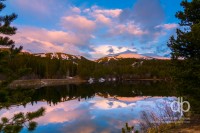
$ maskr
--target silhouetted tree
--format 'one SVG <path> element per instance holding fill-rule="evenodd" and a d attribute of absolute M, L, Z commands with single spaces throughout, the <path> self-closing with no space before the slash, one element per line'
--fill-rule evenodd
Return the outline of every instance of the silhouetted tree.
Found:
<path fill-rule="evenodd" d="M 182 11 L 180 11 L 176 13 L 176 17 L 181 20 L 180 25 L 180 27 L 177 31 L 177 35 L 176 37 L 172 36 L 169 41 L 168 44 L 172 51 L 172 58 L 176 60 L 181 58 L 185 60 L 182 61 L 178 61 L 177 66 L 178 68 L 176 73 L 180 73 L 177 75 L 181 78 L 179 79 L 184 79 L 192 81 L 199 81 L 200 77 L 200 71 L 199 73 L 200 67 L 200 1 L 198 0 L 193 0 L 189 2 L 185 0 L 181 3 L 181 6 L 185 9 Z"/>
<path fill-rule="evenodd" d="M 16 71 L 14 71 L 8 67 L 9 63 L 11 63 L 13 58 L 22 50 L 22 46 L 21 46 L 18 48 L 15 47 L 15 42 L 11 39 L 9 37 L 15 34 L 17 29 L 16 27 L 10 25 L 17 17 L 18 16 L 14 13 L 13 13 L 9 15 L 0 15 L 0 46 L 5 48 L 3 50 L 1 47 L 0 52 L 0 73 L 4 75 L 7 75 L 7 77 L 6 81 L 2 84 L 0 85 L 6 86 L 13 80 L 19 77 L 28 71 L 29 71 L 28 69 L 20 68 Z M 6 0 L 0 0 L 0 13 L 6 6 L 3 2 Z"/>
<path fill-rule="evenodd" d="M 11 26 L 11 22 L 13 22 L 17 17 L 18 16 L 14 13 L 10 14 L 12 15 L 8 15 L 0 16 L 0 33 L 6 36 L 0 36 L 0 45 L 3 46 L 9 47 L 11 50 L 11 52 L 16 53 L 20 52 L 20 51 L 22 48 L 22 46 L 18 47 L 20 48 L 15 48 L 15 47 L 14 43 L 16 43 L 7 36 L 9 36 L 14 35 L 16 32 L 17 28 L 13 26 Z M 0 0 L 0 12 L 7 6 L 2 2 L 6 0 Z"/>
<path fill-rule="evenodd" d="M 1 118 L 0 127 L 0 132 L 9 133 L 19 133 L 22 129 L 24 126 L 28 128 L 29 131 L 33 131 L 37 127 L 37 123 L 33 121 L 35 119 L 44 115 L 45 111 L 44 107 L 37 110 L 38 111 L 32 112 L 27 112 L 26 114 L 19 112 L 21 113 L 16 114 L 11 118 L 9 119 L 5 117 Z"/>
<path fill-rule="evenodd" d="M 172 57 L 174 60 L 175 71 L 174 72 L 174 78 L 177 82 L 177 87 L 180 91 L 182 95 L 186 95 L 190 101 L 192 105 L 192 110 L 195 111 L 199 112 L 200 86 L 200 32 L 200 1 L 198 0 L 193 0 L 189 3 L 187 0 L 183 0 L 181 4 L 184 10 L 176 13 L 176 17 L 180 20 L 180 28 L 177 29 L 176 33 L 177 33 L 176 37 L 172 36 L 169 41 L 168 44 L 172 51 Z M 183 60 L 178 60 L 178 59 L 182 59 Z"/>
<path fill-rule="evenodd" d="M 181 20 L 180 24 L 181 28 L 177 29 L 176 34 L 177 32 L 177 37 L 172 36 L 168 44 L 172 51 L 172 58 L 176 59 L 179 58 L 189 59 L 200 60 L 200 1 L 198 0 L 192 0 L 192 2 L 187 2 L 189 1 L 185 0 L 181 3 L 181 5 L 184 9 L 184 11 L 180 11 L 176 13 L 176 17 Z"/>

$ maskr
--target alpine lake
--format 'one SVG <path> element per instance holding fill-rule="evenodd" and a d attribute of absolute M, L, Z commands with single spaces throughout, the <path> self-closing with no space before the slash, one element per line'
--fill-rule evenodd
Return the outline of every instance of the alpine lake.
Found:
<path fill-rule="evenodd" d="M 142 121 L 141 116 L 142 112 L 152 112 L 156 114 L 163 113 L 165 109 L 165 105 L 170 105 L 173 101 L 177 101 L 177 98 L 173 89 L 173 85 L 168 82 L 155 81 L 157 82 L 149 81 L 132 81 L 130 82 L 122 82 L 118 83 L 114 82 L 110 83 L 102 83 L 90 84 L 86 83 L 77 85 L 71 84 L 64 85 L 60 86 L 54 86 L 44 87 L 37 89 L 33 89 L 29 88 L 20 90 L 11 90 L 13 94 L 16 93 L 24 94 L 20 96 L 22 98 L 27 97 L 26 101 L 25 103 L 17 102 L 8 107 L 2 107 L 0 110 L 0 116 L 10 118 L 15 114 L 21 112 L 30 112 L 35 111 L 42 107 L 46 108 L 45 109 L 45 115 L 40 117 L 34 120 L 38 123 L 37 128 L 32 133 L 120 133 L 127 122 L 130 126 L 133 126 L 140 131 L 140 122 Z M 21 132 L 26 133 L 29 131 L 25 126 Z"/>

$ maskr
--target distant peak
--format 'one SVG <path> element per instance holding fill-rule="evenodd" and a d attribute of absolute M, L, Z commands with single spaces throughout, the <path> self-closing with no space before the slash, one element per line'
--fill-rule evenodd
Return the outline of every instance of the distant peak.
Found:
<path fill-rule="evenodd" d="M 137 54 L 137 52 L 135 51 L 128 50 L 120 53 L 118 54 L 124 54 L 128 53 Z"/>
<path fill-rule="evenodd" d="M 126 50 L 126 51 L 118 53 L 112 54 L 107 55 L 110 56 L 116 56 L 122 54 L 129 54 L 127 53 L 137 54 L 137 52 L 129 50 Z"/>
<path fill-rule="evenodd" d="M 170 60 L 170 58 L 165 57 L 157 55 L 153 53 L 139 54 L 137 52 L 129 50 L 119 53 L 115 54 L 109 54 L 109 55 L 104 57 L 97 60 L 95 60 L 99 63 L 104 62 L 109 62 L 111 60 L 115 60 L 115 61 L 123 59 L 131 58 L 135 59 L 150 60 L 154 59 L 159 60 Z"/>

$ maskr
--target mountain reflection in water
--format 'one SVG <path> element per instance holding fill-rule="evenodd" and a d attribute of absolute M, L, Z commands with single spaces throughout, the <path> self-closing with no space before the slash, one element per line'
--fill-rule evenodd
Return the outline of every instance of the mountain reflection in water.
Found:
<path fill-rule="evenodd" d="M 154 83 L 150 82 L 136 82 L 132 83 L 108 84 L 96 84 L 90 85 L 86 84 L 78 85 L 68 85 L 62 86 L 46 87 L 35 90 L 33 94 L 31 94 L 31 99 L 29 103 L 24 106 L 16 106 L 14 105 L 8 109 L 0 109 L 0 117 L 10 117 L 14 114 L 21 112 L 28 112 L 36 110 L 42 107 L 46 108 L 46 115 L 35 120 L 39 124 L 37 128 L 34 132 L 39 133 L 56 133 L 54 132 L 63 133 L 69 132 L 72 133 L 78 133 L 85 132 L 83 133 L 106 132 L 121 132 L 121 129 L 127 121 L 131 125 L 137 125 L 140 121 L 140 115 L 141 111 L 152 111 L 154 112 L 161 111 L 156 108 L 157 105 L 161 105 L 164 103 L 169 103 L 177 99 L 174 96 L 173 91 L 169 83 L 161 82 Z M 27 132 L 27 129 L 24 128 L 22 132 Z"/>

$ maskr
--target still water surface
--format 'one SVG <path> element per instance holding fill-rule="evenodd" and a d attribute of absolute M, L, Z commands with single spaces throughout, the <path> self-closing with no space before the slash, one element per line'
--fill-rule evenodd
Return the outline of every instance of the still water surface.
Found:
<path fill-rule="evenodd" d="M 101 133 L 121 132 L 122 127 L 124 126 L 127 121 L 130 125 L 134 125 L 139 129 L 138 125 L 141 120 L 141 112 L 144 111 L 152 112 L 156 113 L 161 111 L 161 108 L 157 108 L 158 105 L 163 105 L 163 103 L 169 103 L 175 100 L 174 93 L 170 84 L 165 82 L 159 82 L 155 83 L 151 82 L 133 82 L 131 83 L 95 84 L 91 85 L 87 84 L 77 85 L 69 85 L 49 87 L 45 87 L 35 90 L 31 96 L 30 102 L 24 106 L 21 105 L 19 106 L 14 105 L 8 109 L 4 109 L 0 110 L 0 117 L 10 117 L 19 112 L 28 112 L 35 111 L 42 107 L 46 108 L 46 112 L 45 115 L 35 120 L 38 124 L 38 126 L 34 133 Z M 22 129 L 22 133 L 28 132 L 26 128 Z"/>

